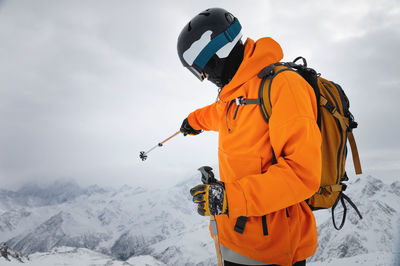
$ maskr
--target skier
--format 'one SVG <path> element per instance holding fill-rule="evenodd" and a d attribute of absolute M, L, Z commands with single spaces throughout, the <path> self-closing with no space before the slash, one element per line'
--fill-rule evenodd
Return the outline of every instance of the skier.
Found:
<path fill-rule="evenodd" d="M 321 135 L 317 123 L 317 104 L 313 89 L 305 80 L 292 71 L 283 72 L 276 76 L 271 84 L 271 93 L 272 113 L 268 125 L 264 120 L 257 104 L 247 104 L 245 99 L 256 99 L 258 95 L 261 79 L 257 76 L 260 71 L 269 65 L 280 61 L 284 56 L 279 44 L 271 38 L 262 38 L 257 41 L 248 38 L 243 44 L 240 22 L 232 14 L 222 8 L 210 8 L 195 16 L 183 29 L 178 38 L 177 48 L 179 57 L 183 65 L 187 68 L 200 80 L 208 79 L 218 87 L 218 98 L 216 102 L 191 113 L 184 119 L 180 130 L 186 135 L 194 135 L 210 130 L 219 132 L 219 156 L 220 182 L 195 186 L 190 192 L 194 201 L 198 206 L 198 214 L 205 216 L 216 216 L 220 245 L 225 266 L 234 265 L 305 265 L 305 259 L 313 255 L 317 247 L 317 232 L 315 220 L 311 210 L 304 200 L 313 195 L 319 188 L 321 171 Z"/>

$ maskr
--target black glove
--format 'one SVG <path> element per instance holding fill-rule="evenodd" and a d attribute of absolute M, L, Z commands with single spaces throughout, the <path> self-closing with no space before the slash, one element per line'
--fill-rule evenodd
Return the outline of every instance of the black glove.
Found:
<path fill-rule="evenodd" d="M 181 126 L 180 130 L 184 135 L 185 136 L 189 134 L 190 135 L 197 135 L 201 133 L 203 131 L 201 130 L 196 130 L 191 127 L 189 123 L 187 118 L 185 118 Z"/>
<path fill-rule="evenodd" d="M 228 204 L 224 184 L 221 182 L 217 182 L 217 183 L 197 185 L 190 190 L 190 192 L 193 198 L 194 203 L 198 204 L 198 208 L 197 210 L 200 215 L 204 216 L 208 216 L 212 215 L 212 216 L 224 214 L 228 214 Z"/>

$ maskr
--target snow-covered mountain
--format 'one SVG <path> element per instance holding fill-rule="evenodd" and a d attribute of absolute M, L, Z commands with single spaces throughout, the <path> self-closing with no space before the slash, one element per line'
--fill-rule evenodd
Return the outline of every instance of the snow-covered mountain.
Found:
<path fill-rule="evenodd" d="M 18 191 L 0 190 L 0 242 L 6 241 L 10 247 L 23 253 L 44 256 L 59 256 L 54 248 L 65 246 L 74 247 L 68 256 L 81 256 L 81 252 L 91 250 L 117 259 L 126 260 L 132 257 L 156 261 L 171 265 L 216 265 L 214 245 L 208 231 L 208 219 L 197 215 L 189 194 L 190 187 L 199 183 L 198 177 L 194 177 L 169 189 L 159 190 L 146 190 L 139 187 L 133 188 L 125 185 L 119 189 L 104 189 L 97 186 L 82 188 L 72 182 L 59 182 L 46 188 L 27 186 Z M 342 231 L 337 231 L 333 228 L 330 215 L 327 211 L 317 211 L 316 215 L 319 228 L 319 247 L 316 254 L 310 260 L 310 265 L 335 265 L 335 260 L 342 265 L 374 265 L 371 259 L 364 261 L 369 256 L 388 258 L 380 265 L 392 265 L 390 256 L 398 251 L 395 247 L 397 232 L 400 222 L 400 181 L 388 185 L 373 177 L 367 177 L 354 180 L 346 192 L 358 206 L 365 219 L 360 220 L 350 206 L 346 223 Z M 337 215 L 340 219 L 340 209 Z"/>
<path fill-rule="evenodd" d="M 48 188 L 41 188 L 34 186 L 25 187 L 18 192 L 0 190 L 0 223 L 0 242 L 6 242 L 12 248 L 24 254 L 32 254 L 38 252 L 47 252 L 56 247 L 65 246 L 90 249 L 120 259 L 125 260 L 133 256 L 150 255 L 161 261 L 170 265 L 211 265 L 214 260 L 214 248 L 208 230 L 208 219 L 197 215 L 189 193 L 190 188 L 199 182 L 197 177 L 166 190 L 154 190 L 148 191 L 139 187 L 133 188 L 126 185 L 117 190 L 94 187 L 83 189 L 73 183 L 57 184 L 57 193 L 53 185 Z M 75 192 L 71 193 L 72 186 L 76 188 Z"/>
<path fill-rule="evenodd" d="M 375 252 L 379 252 L 394 253 L 399 251 L 395 246 L 398 234 L 396 232 L 400 227 L 400 182 L 395 182 L 388 186 L 376 178 L 368 177 L 364 179 L 358 179 L 348 188 L 348 193 L 359 207 L 364 218 L 360 220 L 353 209 L 349 206 L 348 216 L 344 227 L 341 231 L 332 230 L 332 221 L 329 220 L 319 225 L 320 244 L 318 252 L 312 257 L 312 261 L 317 261 L 332 257 L 341 258 Z M 342 218 L 339 212 L 338 218 Z"/>
<path fill-rule="evenodd" d="M 57 247 L 48 252 L 41 252 L 35 253 L 27 258 L 22 259 L 24 260 L 17 260 L 11 257 L 8 261 L 0 256 L 0 265 L 15 266 L 20 266 L 24 264 L 31 266 L 44 266 L 42 265 L 51 266 L 55 265 L 74 266 L 149 266 L 165 266 L 165 264 L 147 255 L 139 256 L 130 258 L 128 261 L 122 261 L 94 251 L 83 248 L 63 247 Z"/>
<path fill-rule="evenodd" d="M 342 258 L 343 263 L 336 265 L 350 265 L 351 258 L 356 258 L 359 263 L 354 265 L 394 265 L 392 263 L 395 255 L 399 255 L 400 251 L 400 247 L 397 243 L 400 239 L 400 181 L 395 182 L 390 185 L 383 183 L 381 180 L 368 176 L 369 177 L 356 179 L 348 188 L 346 192 L 358 207 L 363 217 L 362 221 L 349 204 L 346 222 L 343 228 L 339 231 L 335 230 L 332 225 L 331 214 L 328 215 L 329 219 L 323 221 L 319 221 L 318 229 L 319 239 L 319 244 L 317 252 L 309 261 L 314 262 L 325 262 L 327 263 L 333 259 Z M 339 223 L 343 212 L 336 212 L 335 216 L 338 224 Z M 380 263 L 373 258 L 383 258 Z M 326 209 L 322 212 L 328 212 Z M 374 255 L 367 255 L 365 254 L 376 254 Z"/>

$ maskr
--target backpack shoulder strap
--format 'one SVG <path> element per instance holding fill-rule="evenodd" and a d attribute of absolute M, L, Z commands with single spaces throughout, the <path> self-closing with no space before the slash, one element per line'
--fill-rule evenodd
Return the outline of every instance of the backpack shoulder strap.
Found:
<path fill-rule="evenodd" d="M 259 72 L 258 77 L 262 79 L 260 84 L 259 91 L 259 97 L 260 103 L 259 105 L 264 119 L 268 124 L 271 114 L 272 116 L 272 106 L 270 96 L 272 84 L 273 79 L 280 73 L 286 71 L 291 71 L 296 72 L 295 70 L 281 63 L 278 63 L 267 66 Z"/>

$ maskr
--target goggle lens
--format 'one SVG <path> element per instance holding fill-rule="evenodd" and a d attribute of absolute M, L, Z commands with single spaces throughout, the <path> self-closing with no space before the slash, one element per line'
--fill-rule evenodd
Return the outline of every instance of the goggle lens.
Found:
<path fill-rule="evenodd" d="M 188 66 L 187 68 L 201 81 L 203 81 L 206 77 L 205 73 L 203 72 L 198 71 L 197 69 L 192 66 Z"/>

